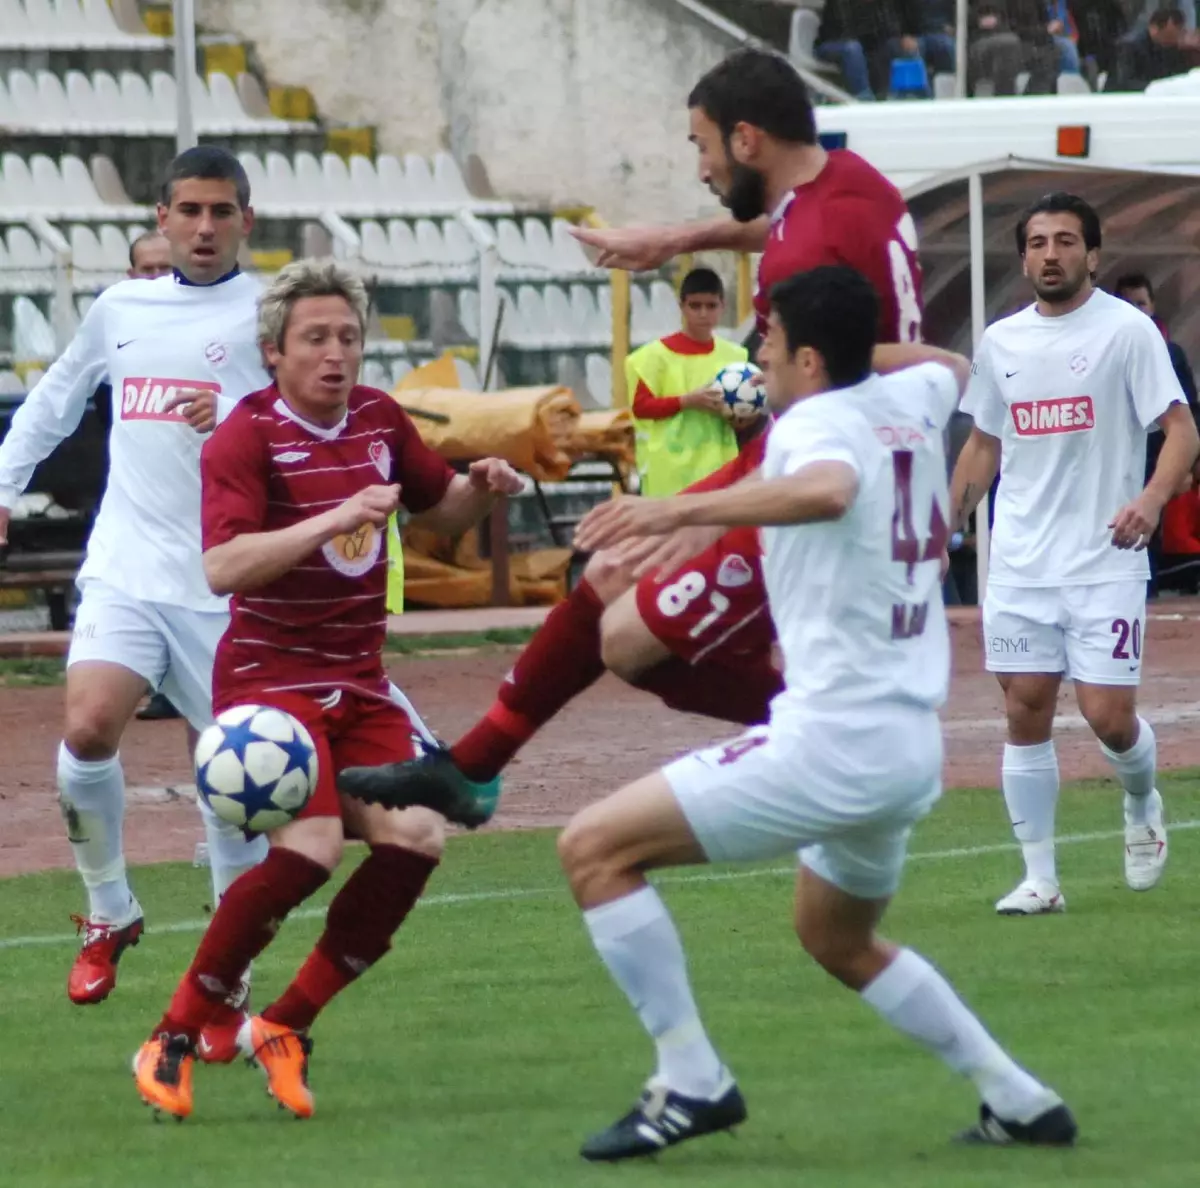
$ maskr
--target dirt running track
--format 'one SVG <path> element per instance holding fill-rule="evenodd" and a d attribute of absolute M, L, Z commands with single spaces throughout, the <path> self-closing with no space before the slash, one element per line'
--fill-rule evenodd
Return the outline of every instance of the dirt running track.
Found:
<path fill-rule="evenodd" d="M 720 724 L 670 712 L 653 699 L 608 676 L 540 733 L 508 772 L 503 806 L 495 827 L 559 826 L 575 808 L 685 750 L 735 732 Z M 72 865 L 53 790 L 53 760 L 59 737 L 61 690 L 53 688 L 0 689 L 0 876 Z M 179 723 L 134 723 L 122 752 L 131 795 L 126 830 L 128 859 L 133 863 L 190 858 L 201 831 L 194 805 L 162 790 L 189 781 L 183 729 Z M 1141 703 L 1158 736 L 1160 764 L 1165 767 L 1200 766 L 1200 603 L 1171 599 L 1152 604 Z M 953 630 L 955 662 L 951 698 L 944 715 L 947 739 L 947 786 L 995 786 L 1003 731 L 998 687 L 982 669 L 978 623 L 972 611 L 957 612 Z M 402 660 L 391 671 L 438 733 L 452 739 L 487 707 L 513 657 L 505 652 Z M 1107 766 L 1064 693 L 1057 746 L 1064 778 L 1107 774 Z"/>

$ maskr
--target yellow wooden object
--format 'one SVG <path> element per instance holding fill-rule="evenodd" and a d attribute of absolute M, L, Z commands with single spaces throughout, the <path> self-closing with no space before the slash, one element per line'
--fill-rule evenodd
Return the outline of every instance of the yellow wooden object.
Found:
<path fill-rule="evenodd" d="M 370 127 L 355 127 L 351 128 L 335 128 L 328 130 L 326 137 L 326 149 L 348 160 L 350 156 L 355 154 L 370 158 L 375 156 L 375 130 Z M 314 116 L 303 118 L 315 118 L 315 105 L 313 106 Z"/>
<path fill-rule="evenodd" d="M 251 250 L 251 257 L 253 266 L 256 271 L 268 273 L 276 273 L 294 260 L 294 253 L 289 249 L 283 248 L 281 249 L 273 249 Z"/>
<path fill-rule="evenodd" d="M 174 36 L 173 15 L 173 10 L 170 6 L 149 8 L 142 11 L 142 20 L 148 32 L 159 37 L 170 38 Z"/>
<path fill-rule="evenodd" d="M 302 121 L 316 119 L 316 103 L 311 93 L 305 87 L 293 87 L 271 86 L 268 90 L 268 101 L 272 114 L 279 119 Z"/>
<path fill-rule="evenodd" d="M 754 287 L 751 258 L 749 254 L 739 254 L 737 258 L 737 320 L 738 324 L 745 320 L 753 311 L 753 293 Z"/>
<path fill-rule="evenodd" d="M 412 341 L 418 336 L 414 319 L 408 315 L 379 315 L 379 323 L 387 338 L 395 340 Z"/>
<path fill-rule="evenodd" d="M 625 362 L 630 350 L 630 328 L 631 282 L 629 273 L 622 270 L 610 270 L 612 317 L 612 342 L 611 359 L 612 381 L 612 408 L 626 408 L 630 405 L 625 376 Z M 607 225 L 593 210 L 581 221 L 588 226 L 601 228 Z"/>
<path fill-rule="evenodd" d="M 247 71 L 247 52 L 244 44 L 229 44 L 223 43 L 202 46 L 204 74 L 223 73 L 236 80 L 239 74 Z"/>

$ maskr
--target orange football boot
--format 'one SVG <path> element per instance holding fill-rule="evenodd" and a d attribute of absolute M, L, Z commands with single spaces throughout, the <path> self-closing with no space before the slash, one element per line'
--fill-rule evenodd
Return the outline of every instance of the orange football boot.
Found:
<path fill-rule="evenodd" d="M 314 1098 L 308 1086 L 308 1066 L 313 1044 L 310 1038 L 285 1026 L 266 1021 L 260 1016 L 252 1016 L 243 1024 L 238 1037 L 239 1046 L 250 1062 L 259 1066 L 266 1075 L 268 1092 L 278 1103 L 299 1118 L 311 1118 L 315 1107 Z"/>

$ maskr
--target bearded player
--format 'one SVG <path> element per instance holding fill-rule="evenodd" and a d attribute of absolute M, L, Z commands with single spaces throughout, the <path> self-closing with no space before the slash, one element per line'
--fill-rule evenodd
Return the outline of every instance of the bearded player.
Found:
<path fill-rule="evenodd" d="M 661 542 L 594 555 L 574 592 L 553 611 L 516 663 L 486 716 L 449 750 L 412 763 L 343 773 L 340 786 L 350 794 L 391 804 L 424 803 L 465 824 L 478 825 L 495 809 L 500 771 L 537 730 L 608 669 L 674 708 L 749 725 L 766 721 L 768 703 L 783 687 L 772 661 L 774 634 L 767 608 L 756 529 L 687 529 Z M 879 301 L 878 341 L 907 342 L 919 340 L 922 314 L 916 229 L 901 195 L 880 173 L 851 151 L 823 149 L 818 142 L 813 109 L 804 82 L 785 58 L 764 50 L 739 50 L 702 77 L 689 96 L 690 139 L 699 152 L 699 176 L 734 217 L 672 227 L 575 231 L 580 240 L 599 250 L 600 265 L 637 270 L 658 268 L 677 254 L 716 250 L 762 253 L 755 303 L 760 330 L 765 326 L 770 288 L 790 275 L 824 265 L 847 264 L 868 279 Z M 766 442 L 762 433 L 737 458 L 689 490 L 709 490 L 756 478 Z"/>

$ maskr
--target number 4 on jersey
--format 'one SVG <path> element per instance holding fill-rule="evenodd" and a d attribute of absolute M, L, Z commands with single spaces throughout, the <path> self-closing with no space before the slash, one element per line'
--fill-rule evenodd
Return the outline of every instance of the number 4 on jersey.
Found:
<path fill-rule="evenodd" d="M 909 584 L 913 584 L 916 566 L 920 563 L 933 560 L 939 560 L 949 541 L 949 531 L 936 497 L 931 500 L 928 536 L 923 542 L 918 536 L 915 528 L 912 501 L 913 451 L 896 449 L 892 454 L 895 484 L 895 507 L 892 519 L 892 559 L 906 566 L 906 577 Z"/>

